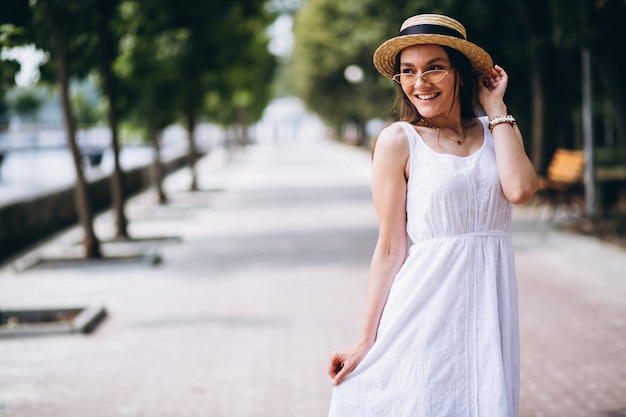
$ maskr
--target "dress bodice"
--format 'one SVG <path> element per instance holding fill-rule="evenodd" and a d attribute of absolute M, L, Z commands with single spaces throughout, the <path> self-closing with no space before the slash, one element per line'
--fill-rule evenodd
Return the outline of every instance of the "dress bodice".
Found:
<path fill-rule="evenodd" d="M 504 196 L 499 178 L 495 155 L 493 137 L 487 128 L 487 118 L 483 117 L 478 119 L 483 126 L 484 138 L 482 146 L 470 156 L 460 157 L 455 155 L 438 153 L 427 145 L 410 123 L 398 122 L 407 135 L 410 147 L 410 173 L 407 186 L 407 232 L 413 243 L 435 238 L 469 234 L 495 233 L 510 234 L 511 228 L 512 205 Z"/>

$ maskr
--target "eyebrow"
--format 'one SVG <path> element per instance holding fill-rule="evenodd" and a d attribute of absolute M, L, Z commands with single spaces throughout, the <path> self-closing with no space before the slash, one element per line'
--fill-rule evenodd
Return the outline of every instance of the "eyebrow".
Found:
<path fill-rule="evenodd" d="M 441 57 L 436 57 L 426 62 L 426 65 L 430 65 L 437 62 L 442 61 L 445 63 L 447 63 L 449 62 L 445 59 Z M 414 64 L 405 62 L 400 64 L 401 68 L 403 66 L 414 66 Z"/>

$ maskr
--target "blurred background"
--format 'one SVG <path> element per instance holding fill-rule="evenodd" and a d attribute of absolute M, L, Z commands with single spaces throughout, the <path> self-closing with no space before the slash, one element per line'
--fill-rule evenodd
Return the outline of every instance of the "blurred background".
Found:
<path fill-rule="evenodd" d="M 381 127 L 394 117 L 392 82 L 378 75 L 372 64 L 372 53 L 382 41 L 396 35 L 402 20 L 411 15 L 431 12 L 449 14 L 465 24 L 469 39 L 484 47 L 508 72 L 511 80 L 506 100 L 525 137 L 528 152 L 538 172 L 546 176 L 556 148 L 584 150 L 585 173 L 578 173 L 575 182 L 587 184 L 578 197 L 587 219 L 577 227 L 583 231 L 619 239 L 626 231 L 622 197 L 626 173 L 626 85 L 623 78 L 626 62 L 626 3 L 622 0 L 478 0 L 468 1 L 398 0 L 233 0 L 228 2 L 189 0 L 2 0 L 0 8 L 0 205 L 7 205 L 76 182 L 78 195 L 88 195 L 87 183 L 103 176 L 111 176 L 111 204 L 118 216 L 117 236 L 125 236 L 124 201 L 131 187 L 124 183 L 124 171 L 148 164 L 155 164 L 153 186 L 158 189 L 160 203 L 168 199 L 159 185 L 167 170 L 162 164 L 184 155 L 192 169 L 197 158 L 217 146 L 234 147 L 261 140 L 282 140 L 305 135 L 323 135 L 355 146 L 368 147 Z M 77 216 L 87 229 L 92 211 L 86 198 L 77 198 Z M 31 242 L 14 241 L 0 246 L 1 259 Z M 86 248 L 88 256 L 99 256 L 94 236 Z M 23 220 L 9 219 L 3 226 L 6 235 L 10 225 Z M 198 187 L 194 175 L 190 189 Z"/>
<path fill-rule="evenodd" d="M 326 414 L 331 388 L 325 369 L 328 352 L 352 341 L 358 329 L 368 267 L 377 231 L 370 195 L 371 144 L 381 128 L 395 118 L 394 83 L 376 73 L 371 56 L 381 42 L 396 35 L 405 18 L 420 13 L 445 13 L 464 23 L 470 40 L 484 47 L 511 76 L 506 101 L 523 134 L 528 153 L 542 181 L 536 200 L 514 211 L 515 246 L 519 277 L 523 367 L 520 417 L 626 417 L 626 282 L 626 101 L 626 0 L 0 0 L 0 333 L 20 328 L 17 313 L 52 308 L 105 305 L 110 316 L 90 337 L 5 338 L 0 345 L 0 416 L 229 416 L 320 416 Z M 116 263 L 115 255 L 157 253 L 160 267 L 151 269 L 144 260 Z M 624 246 L 608 244 L 580 234 L 594 235 Z M 161 236 L 181 238 L 155 244 Z"/>

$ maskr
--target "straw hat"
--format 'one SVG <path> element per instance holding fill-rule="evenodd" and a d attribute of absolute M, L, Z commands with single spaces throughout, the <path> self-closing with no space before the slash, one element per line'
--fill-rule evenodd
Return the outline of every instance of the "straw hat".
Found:
<path fill-rule="evenodd" d="M 396 55 L 405 48 L 413 45 L 432 44 L 451 47 L 463 53 L 469 60 L 476 76 L 485 75 L 493 66 L 493 61 L 489 54 L 483 49 L 467 40 L 466 30 L 461 23 L 447 16 L 432 14 L 422 14 L 408 18 L 402 25 L 399 36 L 393 38 L 385 42 L 375 51 L 373 59 L 376 69 L 383 75 L 389 78 L 393 78 Z"/>

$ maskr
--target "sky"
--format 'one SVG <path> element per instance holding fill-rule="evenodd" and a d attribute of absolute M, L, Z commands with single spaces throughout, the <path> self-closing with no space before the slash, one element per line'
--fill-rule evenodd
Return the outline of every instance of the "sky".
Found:
<path fill-rule="evenodd" d="M 20 87 L 25 87 L 33 84 L 39 79 L 38 63 L 45 59 L 46 54 L 34 48 L 35 47 L 31 45 L 8 49 L 8 48 L 3 49 L 0 55 L 2 59 L 15 59 L 21 63 L 21 71 L 16 76 L 16 84 Z"/>
<path fill-rule="evenodd" d="M 268 32 L 270 36 L 270 41 L 269 48 L 270 52 L 279 57 L 285 57 L 290 55 L 293 47 L 293 39 L 292 28 L 293 20 L 291 16 L 285 14 L 278 17 L 274 23 L 274 24 L 269 27 Z"/>

